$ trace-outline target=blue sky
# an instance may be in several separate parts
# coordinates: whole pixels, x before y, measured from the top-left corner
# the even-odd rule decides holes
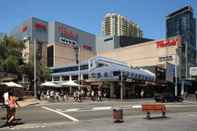
[[[188,4],[189,3],[194,9],[194,14],[197,18],[197,0],[0,0],[0,32],[8,32],[23,21],[33,16],[40,18],[47,21],[52,21],[56,20],[75,27],[85,30],[85,31],[93,33],[97,35],[101,34],[101,22],[105,13],[110,12],[116,12],[124,16],[126,16],[131,20],[138,24],[144,32],[144,36],[148,38],[159,39],[165,37],[165,16],[171,12],[176,10]]]

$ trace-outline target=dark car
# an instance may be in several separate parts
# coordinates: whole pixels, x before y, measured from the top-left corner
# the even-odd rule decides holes
[[[182,102],[184,99],[182,97],[173,95],[171,94],[156,94],[154,98],[156,102]]]

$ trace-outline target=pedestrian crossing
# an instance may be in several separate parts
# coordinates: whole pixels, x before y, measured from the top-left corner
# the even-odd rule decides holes
[[[64,113],[75,112],[87,112],[91,111],[89,112],[96,111],[107,111],[115,109],[121,109],[126,110],[139,109],[139,111],[142,107],[142,105],[140,104],[136,104],[138,105],[132,105],[116,106],[104,106],[88,107],[74,108],[62,109],[59,108],[54,110],[56,110]],[[197,105],[195,104],[191,105],[177,104],[166,104],[167,109],[169,107],[189,107],[187,106],[192,107],[197,107]]]

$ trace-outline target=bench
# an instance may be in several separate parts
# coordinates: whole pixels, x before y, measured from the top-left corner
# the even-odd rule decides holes
[[[146,119],[147,118],[148,119],[152,118],[150,116],[150,112],[161,112],[162,113],[162,117],[167,117],[165,116],[166,114],[166,109],[165,105],[161,103],[162,104],[142,104],[142,111],[147,113]]]

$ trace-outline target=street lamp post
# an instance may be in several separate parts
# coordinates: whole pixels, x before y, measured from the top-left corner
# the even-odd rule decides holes
[[[36,44],[37,42],[35,38],[33,41],[32,39],[33,43],[33,50],[34,54],[33,52],[34,61],[33,59],[34,63],[34,81],[33,79],[34,83],[34,96],[36,99],[37,95],[37,86],[36,82],[37,78],[36,73]],[[24,41],[28,40],[29,41],[29,45],[32,38],[29,36],[26,37],[23,38]]]
[[[80,45],[78,45],[78,77],[79,85],[80,85],[81,76],[79,75],[81,75],[80,72]],[[81,87],[79,87],[79,88],[80,88]]]
[[[121,101],[123,101],[123,72],[121,71],[120,73],[121,77],[121,81],[120,94]]]
[[[76,63],[78,66],[78,78],[79,84],[80,86],[80,78],[81,80],[80,75],[80,45],[79,44],[75,46],[74,45],[74,49],[76,54]],[[79,87],[79,88],[80,88],[81,87]]]
[[[179,63],[178,60],[179,56],[177,55],[179,55],[178,51],[179,52],[177,47],[176,51],[175,62],[175,96],[177,96],[178,92],[178,69],[177,71],[178,63]]]
[[[36,70],[36,40],[35,38],[33,42],[34,46],[34,96],[36,99],[37,95],[37,88],[36,81],[37,83]]]

